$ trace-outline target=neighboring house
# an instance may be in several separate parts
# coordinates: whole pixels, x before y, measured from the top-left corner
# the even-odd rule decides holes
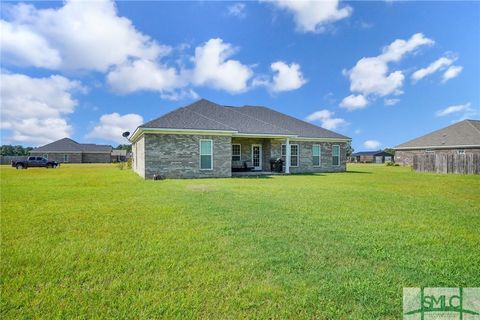
[[[127,161],[127,150],[123,150],[114,149],[111,153],[111,162],[122,162]]]
[[[378,163],[393,162],[394,160],[394,155],[390,153],[380,150],[376,150],[378,151],[366,151],[354,153],[351,156],[351,160],[352,162],[361,163]]]
[[[264,107],[249,106],[237,107],[219,105],[203,99],[185,107],[177,109],[138,127],[131,136],[133,156],[133,168],[136,173],[145,178],[151,178],[156,175],[172,178],[229,177],[238,169],[271,172],[270,159],[284,159],[283,173],[325,172],[340,172],[346,170],[346,146],[350,138]]]
[[[444,128],[399,145],[395,147],[395,158],[396,162],[408,165],[413,165],[413,156],[428,154],[480,154],[480,120],[464,120]]]
[[[112,147],[109,145],[83,144],[77,142],[69,138],[64,138],[34,149],[30,153],[31,155],[42,156],[50,160],[51,160],[63,163],[111,163],[111,157]]]

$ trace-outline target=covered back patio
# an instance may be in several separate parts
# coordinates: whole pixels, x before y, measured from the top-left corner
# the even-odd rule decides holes
[[[284,173],[289,173],[290,164],[290,149],[285,146],[290,146],[290,142],[289,138],[283,138],[276,137],[268,138],[246,137],[232,137],[232,176],[271,174],[275,173],[279,174]]]

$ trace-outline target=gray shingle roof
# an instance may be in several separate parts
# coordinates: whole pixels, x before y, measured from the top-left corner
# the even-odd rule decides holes
[[[297,135],[301,137],[316,138],[329,138],[350,139],[347,137],[278,112],[265,107],[247,106],[240,107],[222,106],[207,100],[203,99],[192,104],[175,110],[140,126],[140,128],[194,129],[205,130],[216,130],[237,131],[242,134]]]
[[[224,130],[231,131],[235,129],[212,119],[210,119],[189,109],[188,106],[177,109],[162,116],[146,123],[140,126],[144,128],[159,128],[182,129],[203,129],[208,128],[212,130]]]
[[[315,138],[330,138],[351,139],[345,136],[298,119],[276,111],[265,107],[257,106],[245,106],[243,107],[235,108],[240,112],[269,123],[274,123],[276,126],[281,127],[292,133],[302,137]]]
[[[32,152],[63,152],[61,151],[70,152],[101,152],[110,153],[113,148],[109,145],[83,144],[81,144],[69,138],[64,138],[59,140],[58,140],[40,147],[34,149]]]
[[[83,150],[83,152],[106,152],[110,153],[112,150],[112,146],[108,145],[87,144],[79,144],[82,146]]]
[[[418,148],[437,147],[445,148],[451,146],[480,146],[480,120],[464,120],[457,123],[404,143],[395,147],[395,149],[409,148],[412,149]]]

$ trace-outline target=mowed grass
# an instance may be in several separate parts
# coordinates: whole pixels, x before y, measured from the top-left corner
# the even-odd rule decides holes
[[[115,165],[63,165],[58,169],[39,169],[16,170],[7,166],[1,166],[1,319],[36,318],[123,318],[294,319],[401,319],[403,287],[468,287],[480,285],[480,176],[422,174],[411,172],[409,168],[374,165],[350,165],[347,173],[223,179],[144,181],[131,171],[118,169]]]

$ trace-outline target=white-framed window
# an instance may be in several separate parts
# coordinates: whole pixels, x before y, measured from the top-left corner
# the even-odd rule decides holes
[[[465,155],[465,150],[463,149],[459,149],[458,151],[457,149],[457,154],[461,155]]]
[[[298,167],[299,165],[299,145],[297,144],[291,144],[291,167]]]
[[[321,146],[317,144],[314,144],[312,147],[312,156],[313,166],[317,167],[320,166],[321,162]]]
[[[203,170],[212,170],[213,168],[213,140],[209,139],[201,139],[199,143],[200,153],[200,169]]]
[[[68,163],[69,161],[69,155],[68,154],[64,154],[64,161],[62,162]]]
[[[232,161],[241,161],[241,144],[232,144]]]
[[[47,159],[48,161],[48,154],[43,154],[43,158]]]
[[[332,165],[338,166],[339,164],[340,166],[340,146],[338,145],[333,145],[332,148]]]
[[[299,145],[297,144],[290,144],[291,158],[290,166],[293,167],[298,167],[299,165]],[[286,156],[286,144],[282,144],[281,148],[281,152],[282,158],[285,162]]]

